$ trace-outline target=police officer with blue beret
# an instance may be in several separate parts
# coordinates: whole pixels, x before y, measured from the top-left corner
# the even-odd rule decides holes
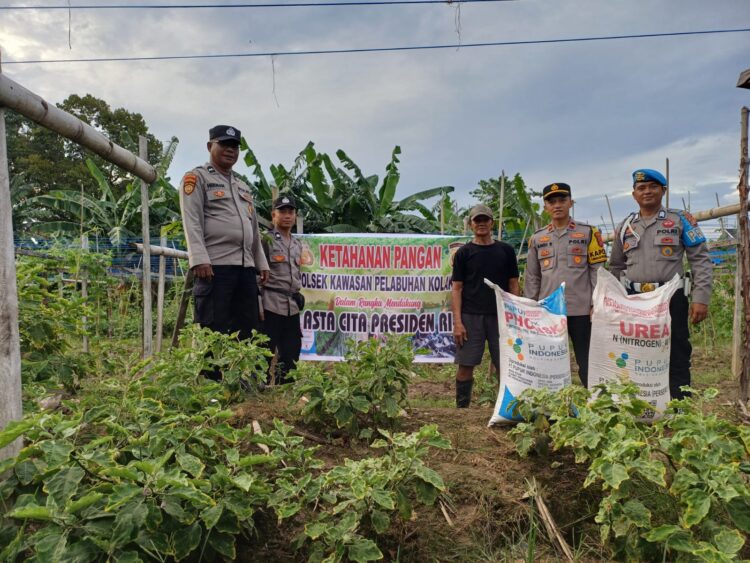
[[[669,383],[671,398],[682,398],[686,395],[679,387],[690,384],[690,360],[692,349],[689,339],[688,321],[693,324],[701,323],[707,316],[712,287],[712,266],[705,237],[695,220],[689,212],[663,207],[662,202],[667,183],[665,177],[658,171],[651,169],[639,169],[633,172],[633,196],[639,207],[639,211],[632,213],[616,227],[610,261],[610,270],[620,281],[630,294],[652,291],[678,274],[682,277],[682,289],[678,290],[670,301],[670,313],[672,321]],[[683,256],[687,257],[692,275],[686,275],[683,267]],[[693,298],[689,304],[688,296]]]

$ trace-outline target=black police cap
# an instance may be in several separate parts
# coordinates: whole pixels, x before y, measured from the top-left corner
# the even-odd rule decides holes
[[[234,140],[240,142],[241,138],[241,134],[240,130],[228,125],[216,125],[209,130],[209,140],[212,141]]]
[[[273,209],[279,209],[285,207],[289,207],[297,209],[296,203],[292,195],[282,195],[274,200],[273,205]]]
[[[571,196],[571,189],[569,185],[565,183],[554,183],[544,187],[542,194],[544,199],[557,195]]]

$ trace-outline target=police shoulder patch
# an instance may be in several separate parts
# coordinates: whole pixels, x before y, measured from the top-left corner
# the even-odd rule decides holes
[[[185,195],[191,195],[194,191],[197,180],[197,175],[191,172],[184,175],[182,183]]]

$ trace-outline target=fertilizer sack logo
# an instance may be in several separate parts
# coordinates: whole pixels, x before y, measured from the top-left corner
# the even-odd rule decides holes
[[[617,357],[614,352],[610,352],[608,355],[609,358],[615,361],[616,366],[620,368],[626,368],[629,355],[625,352],[621,353],[620,357]]]
[[[520,338],[516,338],[515,340],[508,338],[508,345],[512,347],[514,351],[517,355],[517,360],[523,361],[524,357],[521,347],[524,341]]]

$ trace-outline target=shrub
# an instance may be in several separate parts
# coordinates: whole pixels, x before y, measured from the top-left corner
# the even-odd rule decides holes
[[[401,415],[402,410],[407,404],[408,385],[412,372],[413,351],[410,341],[404,337],[388,337],[384,344],[374,338],[359,342],[353,346],[343,362],[335,363],[330,370],[319,364],[307,364],[300,366],[295,375],[294,395],[297,399],[308,398],[302,410],[303,418],[322,427],[335,427],[354,437],[370,438],[377,427],[390,428]]]
[[[750,530],[750,489],[747,484],[750,471],[750,429],[718,418],[715,414],[704,414],[706,403],[715,399],[717,392],[711,389],[695,394],[693,398],[671,401],[663,418],[650,426],[637,420],[651,406],[637,397],[636,385],[608,384],[595,386],[596,393],[591,399],[586,389],[570,386],[554,394],[545,389],[525,391],[518,400],[517,409],[525,420],[510,432],[521,455],[527,455],[541,440],[550,439],[553,449],[571,447],[578,463],[590,463],[584,488],[598,483],[605,493],[596,516],[603,542],[612,537],[618,558],[637,560],[684,560],[731,561],[738,555]]]

